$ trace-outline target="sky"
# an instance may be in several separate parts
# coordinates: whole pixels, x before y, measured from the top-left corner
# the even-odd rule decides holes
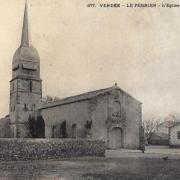
[[[28,8],[31,43],[39,52],[41,64],[41,77],[43,81],[43,96],[49,95],[53,96],[57,96],[61,98],[111,86],[117,83],[119,87],[126,91],[138,100],[142,102],[143,114],[156,114],[164,116],[175,111],[180,113],[180,20],[179,22],[180,12],[179,8],[87,8],[87,3],[112,2],[107,0],[75,0],[71,1],[63,0],[28,0]],[[9,82],[11,79],[13,55],[20,44],[24,6],[24,0],[0,0],[0,101],[0,117],[7,115],[9,110]],[[126,2],[116,0],[114,2]]]

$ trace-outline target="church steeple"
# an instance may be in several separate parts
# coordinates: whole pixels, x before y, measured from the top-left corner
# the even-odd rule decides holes
[[[10,119],[10,127],[11,137],[19,137],[23,138],[25,137],[29,137],[29,128],[28,124],[29,122],[28,118],[34,111],[38,106],[42,96],[42,83],[40,77],[40,59],[39,55],[37,51],[34,47],[30,45],[29,40],[28,18],[27,5],[27,0],[25,6],[21,41],[20,46],[16,51],[13,57],[12,68],[12,79],[10,82],[10,103],[9,107]]]
[[[39,62],[39,55],[36,49],[30,44],[29,39],[30,41],[29,32],[28,15],[28,7],[27,0],[26,0],[24,12],[24,17],[23,22],[22,33],[20,46],[15,53],[13,57],[13,68],[16,68],[17,64],[19,64],[21,60],[24,61],[28,61]]]
[[[27,4],[27,0],[25,4],[24,15],[23,24],[22,33],[21,42],[21,46],[29,46],[29,34],[28,23],[28,19]]]

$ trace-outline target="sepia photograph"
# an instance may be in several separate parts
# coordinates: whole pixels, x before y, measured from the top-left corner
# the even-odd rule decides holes
[[[18,0],[0,0],[0,112],[0,180],[120,180],[180,180],[180,32],[180,2],[176,0],[118,0]]]

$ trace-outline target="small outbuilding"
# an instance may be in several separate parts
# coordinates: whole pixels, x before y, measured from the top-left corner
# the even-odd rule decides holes
[[[169,128],[169,142],[170,146],[175,147],[180,147],[180,122],[177,122],[177,123],[173,125],[173,126]]]
[[[148,142],[150,143],[148,144],[155,145],[168,145],[169,143],[169,135],[166,133],[159,133],[155,132],[157,133],[152,133],[149,138]]]

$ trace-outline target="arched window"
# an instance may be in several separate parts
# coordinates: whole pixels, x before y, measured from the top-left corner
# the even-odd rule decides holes
[[[14,91],[14,81],[12,85],[13,93]]]
[[[24,104],[24,111],[27,111],[27,104]]]
[[[112,116],[115,117],[116,117],[120,118],[121,116],[121,105],[119,101],[115,101],[113,104],[112,112]]]
[[[32,92],[32,82],[31,80],[29,86],[30,92]]]
[[[71,129],[72,131],[72,138],[76,138],[77,136],[77,125],[75,124],[73,124]]]

